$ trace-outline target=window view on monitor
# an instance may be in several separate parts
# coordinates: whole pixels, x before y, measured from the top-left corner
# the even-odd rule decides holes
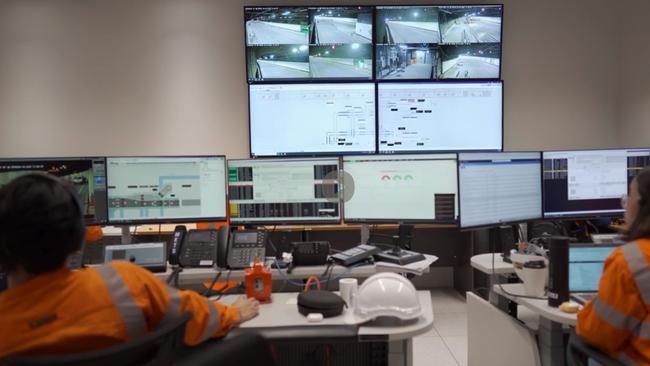
[[[569,292],[594,292],[598,291],[598,287],[603,270],[605,260],[616,248],[616,246],[592,246],[572,245],[569,249]]]
[[[220,156],[207,156],[204,157],[107,157],[108,210],[110,222],[114,224],[145,222],[170,222],[213,220],[226,219],[225,158]]]
[[[460,224],[461,228],[491,226],[537,219],[542,217],[541,159],[539,152],[525,153],[459,153],[459,171]]]
[[[376,78],[380,80],[481,79],[500,79],[502,5],[454,5],[452,6],[377,6],[375,27],[376,31]]]
[[[471,150],[502,150],[503,95],[501,82],[492,82],[432,83],[379,83],[378,88],[379,153],[392,153]]]
[[[106,176],[105,159],[101,157],[86,157],[82,158],[46,158],[24,159],[0,159],[0,186],[5,185],[17,177],[31,173],[43,172],[57,176],[66,180],[76,189],[84,211],[84,218],[87,223],[98,224],[106,223],[107,219],[106,192]]]
[[[324,154],[354,154],[375,153],[375,99],[374,84],[369,83],[357,84],[305,84],[249,85],[251,156],[313,155]]]
[[[343,156],[344,179],[352,178],[351,182],[344,181],[345,197],[344,218],[346,222],[422,222],[455,223],[457,218],[457,177],[456,154],[438,154],[432,155],[368,156]]]
[[[340,221],[339,199],[338,158],[293,159],[228,160],[228,174],[230,222],[234,224],[261,223],[294,223],[315,222],[336,223]]]
[[[625,210],[621,207],[621,197],[628,192],[628,186],[634,176],[643,168],[650,165],[650,149],[612,149],[604,150],[557,151],[543,153],[544,164],[543,173],[544,201],[544,216],[548,218],[602,216],[621,216]]]
[[[273,81],[311,79],[333,79],[372,80],[372,7],[245,7],[248,81]]]

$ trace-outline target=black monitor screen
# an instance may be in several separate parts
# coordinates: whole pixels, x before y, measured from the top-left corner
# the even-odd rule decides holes
[[[373,49],[372,40],[372,7],[245,7],[247,67],[248,80],[252,82],[264,81],[315,80],[372,80]]]
[[[543,170],[544,214],[545,218],[563,218],[603,216],[622,216],[624,211],[621,205],[621,197],[628,192],[628,185],[641,169],[650,165],[650,149],[607,149],[603,150],[557,151],[543,152]]]
[[[444,79],[499,79],[501,62],[501,37],[503,5],[450,5],[448,6],[377,6],[376,11],[376,44],[375,71],[377,80],[421,80]]]
[[[107,176],[109,221],[113,224],[175,222],[218,221],[226,218],[226,193],[225,156],[180,156],[176,157],[107,157]]]
[[[106,173],[104,157],[81,157],[79,158],[45,158],[13,159],[0,159],[0,186],[5,185],[17,177],[31,173],[45,172],[67,180],[77,191],[83,208],[85,221],[89,224],[102,224],[107,222]]]
[[[339,158],[313,158],[297,159],[268,159],[228,160],[228,178],[230,222],[234,224],[265,223],[281,224],[313,222],[336,223],[340,221],[339,174]]]

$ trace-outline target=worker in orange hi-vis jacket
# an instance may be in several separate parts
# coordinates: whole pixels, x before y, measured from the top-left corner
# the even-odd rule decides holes
[[[0,268],[8,274],[8,289],[0,294],[0,357],[11,355],[44,355],[73,353],[100,349],[138,338],[186,312],[191,312],[192,316],[187,324],[184,338],[186,345],[196,345],[210,338],[223,336],[234,326],[257,315],[259,303],[255,300],[239,297],[230,307],[203,297],[194,292],[178,290],[167,286],[146,270],[130,263],[115,263],[71,272],[65,265],[66,257],[80,248],[86,234],[80,205],[72,188],[58,178],[39,174],[32,174],[18,178],[0,189]]]
[[[577,334],[590,344],[597,347],[627,365],[650,365],[650,168],[646,168],[635,177],[629,186],[629,196],[623,196],[622,203],[625,210],[626,231],[624,235],[628,243],[617,249],[607,258],[596,298],[587,304],[578,315]]]

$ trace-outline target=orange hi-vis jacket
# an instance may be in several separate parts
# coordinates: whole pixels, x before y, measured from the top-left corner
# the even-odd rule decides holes
[[[128,262],[115,262],[103,266],[75,271],[65,268],[37,277],[22,285],[0,293],[0,357],[11,355],[33,355],[64,354],[95,350],[107,347],[137,338],[185,312],[192,312],[192,317],[187,324],[184,341],[188,345],[196,345],[210,338],[223,336],[239,319],[239,310],[207,299],[192,291],[182,291],[169,287],[146,270]]]
[[[599,285],[598,296],[592,301],[586,304],[583,310],[579,313],[576,331],[579,336],[589,343],[608,353],[611,357],[616,358],[627,365],[650,365],[650,240],[644,239],[624,245],[617,249],[607,258]]]

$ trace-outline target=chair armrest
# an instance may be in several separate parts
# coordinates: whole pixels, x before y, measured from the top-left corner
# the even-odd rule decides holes
[[[606,354],[598,349],[588,344],[580,337],[576,334],[574,328],[571,332],[567,348],[567,361],[570,366],[586,366],[589,359],[596,361],[604,365],[613,366],[624,366],[623,363],[610,357]]]

